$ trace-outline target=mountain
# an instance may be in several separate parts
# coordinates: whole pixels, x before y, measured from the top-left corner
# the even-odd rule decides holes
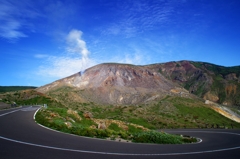
[[[240,128],[239,95],[239,78],[240,70],[239,66],[233,67],[225,67],[203,62],[183,61],[178,61],[141,66],[111,63],[100,64],[88,69],[83,72],[79,72],[70,76],[38,88],[34,90],[28,90],[4,93],[0,95],[0,102],[9,103],[15,102],[19,105],[38,104],[47,104],[49,109],[64,110],[70,109],[78,111],[80,114],[91,113],[97,119],[110,119],[119,120],[144,126],[148,128],[160,129],[161,128],[227,128]],[[216,103],[228,105],[235,105],[238,107],[230,107],[222,106]]]
[[[142,104],[156,101],[165,97],[168,95],[173,96],[183,96],[191,98],[195,98],[198,97],[225,105],[240,105],[240,66],[230,67],[225,67],[203,62],[183,61],[176,62],[171,62],[155,64],[143,66],[139,66],[124,64],[118,64],[110,63],[100,64],[90,68],[82,72],[77,73],[73,75],[59,80],[47,85],[37,88],[37,91],[47,94],[56,98],[61,101],[78,102],[91,102],[103,104],[121,105]]]
[[[229,67],[225,67],[203,62],[183,61],[177,62],[171,62],[160,64],[156,64],[151,67],[153,70],[157,70],[168,79],[177,84],[183,87],[189,91],[189,92],[198,96],[205,99],[225,105],[236,105],[240,106],[240,66]]]
[[[182,88],[177,86],[171,81],[167,79],[158,71],[153,70],[150,66],[138,66],[123,64],[114,64],[109,63],[107,64],[103,64],[97,65],[82,72],[77,73],[73,75],[59,80],[47,85],[38,88],[37,91],[44,93],[51,94],[57,98],[57,97],[61,96],[57,90],[67,88],[68,90],[71,89],[71,96],[77,96],[78,100],[85,102],[91,102],[103,104],[123,105],[127,105],[144,103],[152,101],[156,99],[160,99],[171,93],[175,93],[184,92],[187,94],[189,92]],[[61,100],[62,96],[58,99]]]

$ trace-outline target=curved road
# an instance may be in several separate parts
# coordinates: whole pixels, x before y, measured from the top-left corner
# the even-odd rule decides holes
[[[111,159],[146,158],[158,158],[171,159],[176,158],[181,159],[216,158],[221,159],[225,158],[238,159],[240,158],[240,130],[225,130],[221,129],[217,130],[211,129],[205,130],[199,129],[192,130],[190,129],[166,131],[172,133],[189,135],[201,138],[203,142],[195,144],[173,145],[142,144],[117,142],[98,139],[94,139],[76,136],[57,132],[46,129],[36,124],[33,118],[34,113],[40,107],[25,107],[15,109],[0,111],[0,158],[9,158],[13,159],[17,158],[32,159],[55,159],[53,158],[61,159],[72,158],[70,159],[78,158]]]

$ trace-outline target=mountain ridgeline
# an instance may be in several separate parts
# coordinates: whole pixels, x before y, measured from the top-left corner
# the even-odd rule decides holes
[[[15,91],[19,91],[29,89],[35,89],[38,87],[30,86],[0,86],[0,93],[10,92]]]
[[[37,88],[38,91],[51,96],[64,103],[87,103],[91,102],[103,104],[120,105],[133,105],[144,104],[154,102],[164,98],[167,96],[183,96],[187,98],[196,98],[198,97],[225,105],[240,105],[240,66],[232,67],[225,67],[203,62],[183,61],[176,62],[171,62],[141,66],[122,64],[109,63],[97,65],[86,70],[65,78],[59,80],[44,86]]]
[[[240,66],[230,67],[225,67],[203,62],[179,61],[181,62],[169,62],[167,63],[154,65],[154,68],[159,70],[164,76],[175,83],[177,83],[186,89],[191,93],[197,95],[198,97],[225,105],[240,105]]]
[[[18,105],[40,105],[47,104],[49,109],[55,110],[55,114],[61,113],[68,110],[74,110],[81,114],[92,114],[94,119],[123,121],[127,123],[131,123],[143,126],[150,129],[173,128],[240,128],[240,89],[240,67],[224,67],[202,62],[182,61],[141,66],[111,63],[100,64],[87,69],[83,72],[79,72],[67,77],[41,87],[34,89],[11,91],[13,92],[0,93],[0,101],[9,105],[15,103]],[[63,125],[66,121],[61,119]],[[46,120],[52,121],[47,116]],[[230,107],[223,106],[218,104],[223,104]],[[3,110],[6,105],[2,105]]]
[[[93,102],[102,104],[123,105],[128,105],[144,103],[158,98],[162,98],[172,90],[175,89],[180,89],[182,88],[177,88],[173,82],[167,79],[158,71],[153,70],[147,66],[139,66],[120,64],[100,64],[84,71],[84,73],[77,73],[73,75],[63,79],[54,82],[45,86],[38,88],[37,90],[43,93],[46,93],[60,100],[66,100],[71,98],[71,101]],[[64,99],[63,94],[68,97]],[[62,93],[64,92],[69,92],[66,94]]]

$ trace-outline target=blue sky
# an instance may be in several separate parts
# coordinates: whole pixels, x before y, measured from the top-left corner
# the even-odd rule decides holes
[[[0,72],[1,76],[0,81],[0,86],[18,85],[41,86],[70,75],[100,63],[110,62],[129,63],[139,65],[183,60],[202,61],[224,66],[235,66],[240,65],[240,0],[58,0],[0,0]]]

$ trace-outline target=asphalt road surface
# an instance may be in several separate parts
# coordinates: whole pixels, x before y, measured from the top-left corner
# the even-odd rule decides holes
[[[202,139],[201,143],[177,145],[142,144],[118,142],[82,137],[56,132],[42,127],[35,123],[33,116],[36,111],[39,107],[25,107],[21,108],[0,111],[0,159],[13,159],[17,158],[30,159],[82,159],[86,158],[101,159],[133,159],[135,158],[140,159],[145,158],[184,159],[209,159],[207,158],[216,159],[240,159],[240,130],[208,129],[209,130],[200,129],[164,130],[170,133],[182,134],[197,137]]]

